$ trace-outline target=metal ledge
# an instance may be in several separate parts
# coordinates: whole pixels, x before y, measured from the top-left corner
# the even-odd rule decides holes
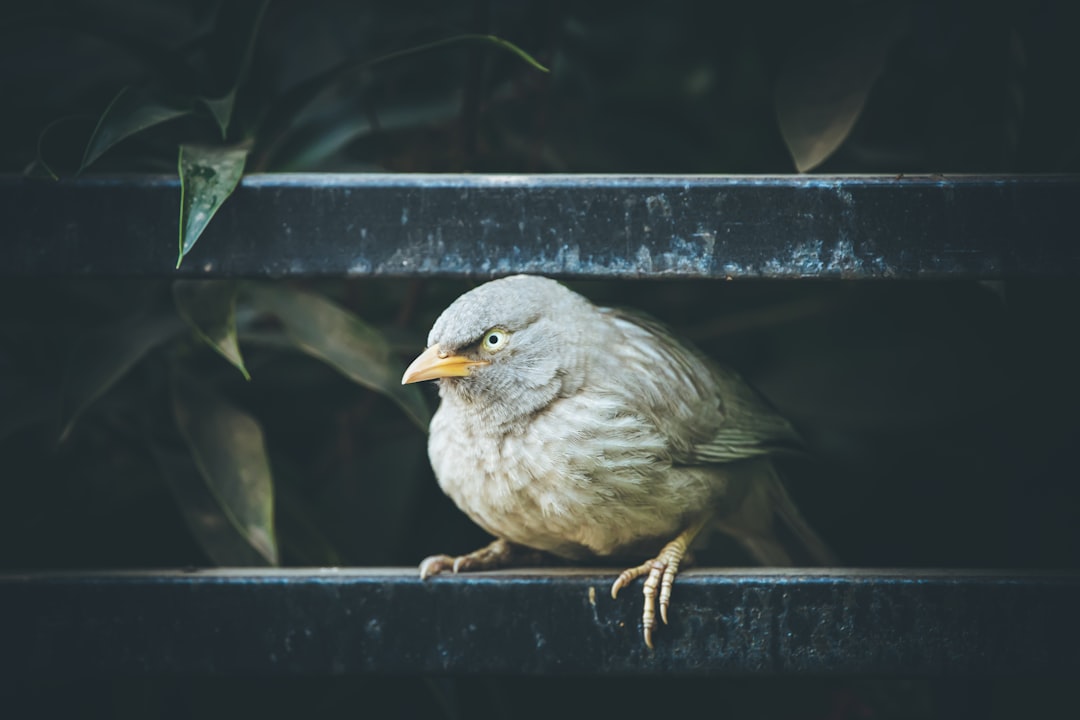
[[[640,583],[614,601],[607,593],[615,573],[595,570],[484,573],[419,581],[414,569],[300,569],[148,572],[42,573],[0,576],[0,669],[7,677],[37,674],[353,674],[357,673],[544,674],[924,674],[1073,674],[1080,669],[1080,575],[968,571],[810,570],[689,570],[676,583],[670,624],[658,630],[654,652],[643,646],[639,630]]]
[[[84,275],[413,277],[429,275],[485,277],[521,272],[580,277],[807,278],[894,278],[1080,276],[1080,237],[1073,214],[1080,200],[1080,176],[737,176],[313,175],[250,175],[225,204],[180,270],[175,270],[179,185],[176,179],[155,177],[95,177],[55,182],[0,175],[0,216],[4,229],[0,276]]]

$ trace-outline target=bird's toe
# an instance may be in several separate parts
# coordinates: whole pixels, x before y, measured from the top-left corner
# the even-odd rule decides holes
[[[688,548],[693,539],[705,525],[705,521],[701,520],[682,532],[679,536],[664,546],[658,556],[640,565],[623,571],[618,577],[612,587],[612,597],[615,598],[621,589],[638,577],[646,576],[643,586],[644,605],[642,615],[642,624],[644,640],[649,649],[653,647],[652,632],[656,625],[657,604],[661,620],[667,625],[673,584],[681,563],[688,554]]]
[[[462,558],[456,558],[443,554],[426,557],[421,563],[419,567],[421,581],[430,577],[441,573],[447,570],[457,573],[457,561]]]

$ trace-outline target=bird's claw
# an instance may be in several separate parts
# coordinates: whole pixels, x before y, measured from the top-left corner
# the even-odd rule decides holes
[[[446,555],[436,555],[426,558],[419,566],[421,580],[425,580],[432,576],[449,571],[454,574],[482,566],[482,562],[476,557],[476,553],[454,557]]]
[[[426,557],[421,563],[419,567],[420,575],[420,580],[425,580],[434,575],[440,574],[446,570],[450,570],[454,573],[459,572],[459,564],[462,559],[461,557],[456,558],[443,554]]]
[[[658,556],[640,565],[623,571],[613,583],[611,593],[614,600],[619,591],[640,576],[646,576],[643,586],[644,602],[642,616],[642,624],[644,641],[649,648],[653,649],[652,634],[656,624],[656,610],[658,604],[660,617],[664,624],[668,624],[668,613],[674,581],[690,541],[697,532],[697,528],[682,534],[663,548]]]
[[[612,586],[612,597],[615,598],[620,590],[638,577],[647,575],[643,585],[643,594],[644,600],[642,618],[643,636],[646,644],[651,650],[653,647],[652,634],[656,624],[656,610],[658,604],[660,617],[664,624],[668,624],[668,611],[674,579],[678,569],[678,559],[673,562],[662,553],[660,557],[648,561],[639,566],[623,571]]]
[[[421,580],[448,571],[455,573],[482,570],[490,570],[515,565],[530,565],[542,562],[545,554],[518,546],[501,539],[497,539],[488,545],[464,555],[454,557],[444,554],[429,556],[419,566]]]

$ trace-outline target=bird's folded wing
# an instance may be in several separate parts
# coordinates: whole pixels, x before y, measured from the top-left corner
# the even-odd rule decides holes
[[[802,444],[796,429],[734,371],[712,362],[687,343],[676,340],[661,324],[645,315],[621,309],[607,309],[607,313],[623,332],[626,343],[620,354],[624,363],[641,365],[640,372],[635,373],[634,394],[641,399],[641,410],[669,440],[672,462],[689,465],[729,462],[783,452],[800,451]]]

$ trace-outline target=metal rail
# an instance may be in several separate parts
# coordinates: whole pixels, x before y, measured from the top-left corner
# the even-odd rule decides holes
[[[31,674],[352,674],[356,673],[545,674],[888,674],[958,675],[981,674],[1073,674],[1080,669],[1080,575],[962,571],[816,570],[776,571],[689,570],[678,578],[670,624],[659,629],[653,652],[641,642],[638,586],[613,601],[607,593],[614,574],[595,570],[500,572],[419,581],[411,568],[66,573],[0,575],[0,672],[9,677]]]
[[[1080,176],[733,176],[321,175],[250,175],[226,202],[181,268],[175,270],[180,189],[176,179],[157,177],[93,177],[55,182],[0,175],[0,218],[4,226],[0,276],[84,275],[413,277],[424,275],[487,277],[522,272],[581,277],[808,278],[896,278],[1080,276],[1080,230],[1073,213],[1080,201]]]
[[[825,570],[686,571],[677,582],[670,625],[657,631],[655,652],[641,643],[637,586],[613,601],[607,592],[614,575],[597,570],[493,573],[418,581],[414,569],[310,570],[0,574],[0,671],[10,677],[57,674],[290,674],[417,673],[484,674],[774,674],[1073,675],[1080,669],[1080,574],[965,571]],[[276,175],[247,177],[178,271],[175,267],[179,188],[175,179],[126,177],[47,182],[0,176],[0,277],[225,276],[485,277],[520,272],[579,277],[790,278],[999,278],[1080,276],[1080,233],[1072,214],[1080,198],[1080,177],[749,177]]]

